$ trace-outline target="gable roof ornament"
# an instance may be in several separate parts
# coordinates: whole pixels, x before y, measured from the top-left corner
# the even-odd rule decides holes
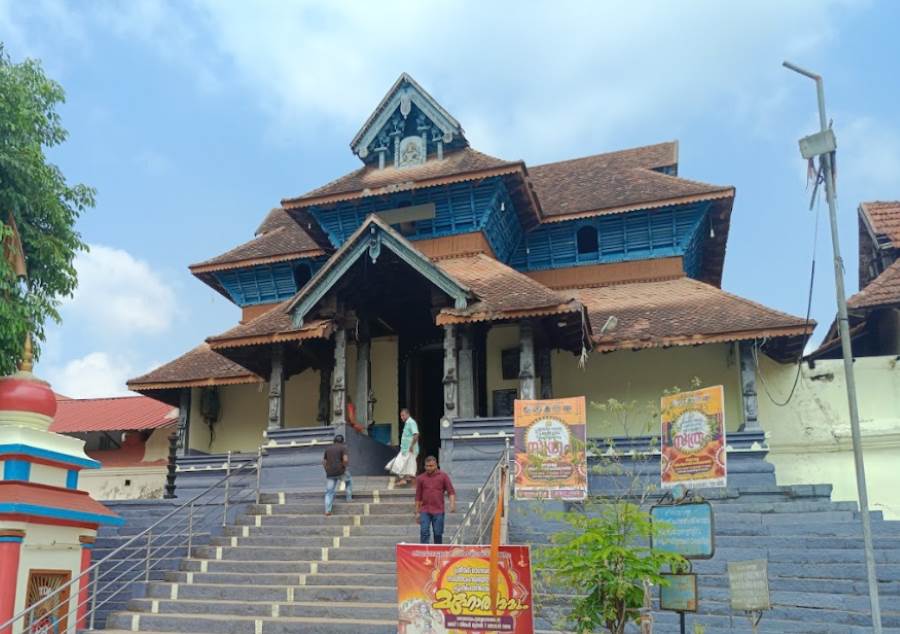
[[[387,149],[388,138],[400,134],[408,117],[413,111],[413,106],[433,124],[430,141],[446,144],[456,141],[464,147],[468,145],[464,132],[459,122],[448,112],[409,75],[404,72],[399,77],[351,141],[351,150],[365,162],[371,160],[369,148],[377,141],[379,149]],[[426,130],[418,121],[416,126],[420,132]]]

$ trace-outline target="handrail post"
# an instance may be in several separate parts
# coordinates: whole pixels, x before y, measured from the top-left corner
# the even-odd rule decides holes
[[[227,453],[225,486],[224,496],[223,515],[222,527],[227,526],[227,519],[229,499],[230,485],[231,463],[232,452],[229,450]]]
[[[147,532],[147,547],[145,565],[145,582],[150,582],[150,560],[151,556],[152,536],[152,530]]]
[[[89,630],[94,630],[95,626],[95,622],[96,606],[98,585],[100,569],[96,568],[93,573],[93,580],[92,584],[93,588],[91,593],[90,606]]]
[[[262,460],[263,450],[261,444],[258,449],[257,461],[256,468],[256,504],[260,504],[261,494],[261,480]]]
[[[189,507],[188,520],[188,539],[187,554],[188,558],[192,557],[192,547],[193,529],[193,525],[194,503],[192,502]]]

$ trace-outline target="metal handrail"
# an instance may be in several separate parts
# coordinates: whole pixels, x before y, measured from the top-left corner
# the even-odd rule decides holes
[[[469,543],[474,544],[481,543],[490,528],[500,496],[501,486],[504,490],[502,515],[505,521],[507,516],[510,484],[509,473],[509,440],[507,439],[506,446],[501,452],[496,463],[483,484],[478,490],[474,502],[470,505],[450,541],[454,545]],[[477,528],[474,537],[475,541],[466,541],[467,528],[476,524]]]
[[[131,567],[123,571],[108,584],[115,583],[138,566],[145,565],[144,579],[149,581],[149,572],[153,567],[150,561],[154,553],[168,546],[167,554],[177,549],[179,544],[169,545],[180,534],[168,535],[163,531],[157,534],[156,539],[167,537],[167,542],[153,546],[153,531],[189,506],[187,542],[192,545],[196,520],[193,509],[199,500],[225,484],[224,512],[227,516],[230,485],[233,479],[241,475],[252,465],[256,475],[255,500],[260,503],[260,475],[262,464],[262,448],[260,448],[255,459],[246,461],[233,468],[230,457],[226,466],[226,475],[202,491],[178,506],[145,529],[114,549],[101,559],[94,562],[89,567],[55,590],[18,613],[0,625],[0,632],[12,632],[12,625],[27,618],[31,621],[36,611],[44,605],[54,605],[54,601],[68,592],[76,592],[76,605],[65,612],[67,620],[75,613],[75,623],[67,628],[74,631],[82,626],[81,622],[89,614],[79,615],[78,611],[90,600],[90,628],[93,629],[95,612],[113,597],[108,597],[98,605],[96,599],[100,578],[111,573],[124,563],[132,563]],[[135,560],[121,559],[102,574],[100,569],[115,556],[142,539],[146,539],[147,547],[146,556]],[[87,599],[81,600],[81,583],[85,578],[91,590]],[[215,505],[200,516],[204,518],[219,510]],[[177,522],[168,528],[179,526]]]

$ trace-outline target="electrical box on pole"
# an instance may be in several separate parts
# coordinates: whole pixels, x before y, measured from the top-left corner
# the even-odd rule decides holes
[[[836,139],[833,130],[828,129],[823,131],[810,135],[799,140],[800,151],[803,159],[810,159],[820,155],[832,152],[836,150]]]

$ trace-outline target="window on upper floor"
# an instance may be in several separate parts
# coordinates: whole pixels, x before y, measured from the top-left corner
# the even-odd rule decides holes
[[[578,230],[576,237],[576,244],[578,256],[592,255],[596,255],[599,249],[598,240],[598,233],[596,228],[592,226],[584,226]]]

